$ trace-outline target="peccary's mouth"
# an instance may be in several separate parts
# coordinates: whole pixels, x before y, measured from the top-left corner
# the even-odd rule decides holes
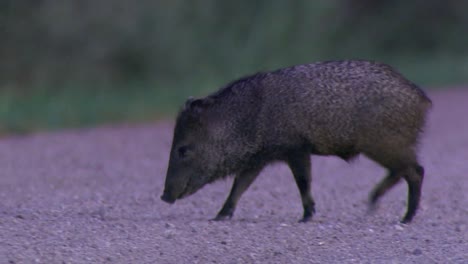
[[[189,179],[187,183],[184,187],[182,191],[177,195],[172,195],[170,194],[171,192],[165,190],[160,198],[161,198],[161,200],[170,204],[176,203],[175,202],[175,201],[186,197],[189,196],[197,191],[200,188],[193,188],[193,186],[191,182],[191,179]]]
[[[180,194],[176,199],[181,199],[189,196],[195,193],[199,188],[195,187],[196,186],[192,183],[192,179],[190,178],[187,183],[183,190]]]
[[[195,189],[188,191],[189,190],[184,190],[184,192],[180,194],[178,198],[176,199],[181,199],[191,195],[192,194],[196,192],[196,189]]]
[[[189,187],[188,189],[189,184],[187,184],[184,189],[177,198],[177,199],[181,199],[191,194],[189,191]]]
[[[176,200],[181,199],[186,196],[188,195],[187,190],[187,188],[186,188],[177,196],[176,197],[169,194],[170,193],[165,191],[161,197],[160,197],[162,201],[166,202],[170,204],[174,204]]]

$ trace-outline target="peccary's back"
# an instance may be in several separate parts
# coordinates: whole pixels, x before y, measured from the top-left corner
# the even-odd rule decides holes
[[[430,100],[423,91],[389,66],[384,64],[366,61],[332,61],[291,67],[265,74],[261,84],[263,103],[258,123],[258,127],[266,144],[291,145],[303,144],[307,142],[314,146],[317,152],[325,154],[334,154],[339,149],[353,148],[360,151],[373,146],[406,146],[415,144],[419,133],[424,125],[426,113],[431,104]]]

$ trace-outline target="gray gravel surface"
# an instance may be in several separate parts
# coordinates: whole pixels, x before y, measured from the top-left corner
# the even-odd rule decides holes
[[[0,143],[0,263],[468,263],[468,89],[455,89],[430,93],[434,105],[421,149],[421,160],[426,169],[426,173],[420,210],[410,225],[400,225],[399,221],[406,209],[407,186],[403,181],[382,198],[377,212],[367,214],[367,196],[373,186],[383,178],[385,171],[363,156],[351,164],[334,157],[312,157],[313,171],[313,194],[317,203],[317,213],[311,223],[297,223],[302,213],[300,198],[290,171],[281,163],[267,167],[242,198],[233,219],[223,222],[209,222],[219,210],[230,188],[231,179],[207,186],[192,196],[170,205],[158,200],[162,192],[172,134],[173,122],[161,122],[153,125],[108,127],[3,138]]]

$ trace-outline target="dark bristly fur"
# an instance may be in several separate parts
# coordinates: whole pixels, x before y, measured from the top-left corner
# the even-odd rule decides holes
[[[370,193],[370,202],[373,206],[383,194],[403,178],[408,183],[408,210],[402,221],[410,223],[418,207],[424,173],[424,169],[418,162],[416,152],[417,141],[424,124],[431,101],[419,87],[408,80],[390,66],[376,62],[352,60],[322,62],[286,68],[271,72],[259,73],[237,80],[209,96],[201,99],[189,99],[179,114],[177,119],[166,179],[163,200],[172,203],[195,192],[208,183],[230,175],[235,175],[233,187],[223,207],[215,219],[220,220],[232,217],[238,200],[264,167],[274,161],[284,161],[291,169],[300,192],[304,211],[302,221],[308,221],[315,211],[313,198],[310,193],[311,170],[310,155],[336,155],[345,160],[349,160],[361,153],[388,169],[388,176]]]

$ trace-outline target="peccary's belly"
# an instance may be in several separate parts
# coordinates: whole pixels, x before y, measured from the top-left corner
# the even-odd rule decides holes
[[[315,136],[308,139],[306,145],[309,150],[310,154],[323,155],[335,155],[340,157],[345,160],[349,160],[359,154],[359,150],[357,145],[357,141],[350,137],[350,135],[330,134],[320,134]]]
[[[274,129],[269,131],[266,143],[268,151],[271,155],[279,156],[292,151],[303,150],[307,151],[311,154],[318,155],[335,155],[347,160],[352,158],[359,154],[356,137],[354,134],[355,129],[350,127],[348,128],[339,128],[329,129],[334,126],[325,126],[320,128],[310,129],[303,123],[300,129],[289,127],[285,127]]]

